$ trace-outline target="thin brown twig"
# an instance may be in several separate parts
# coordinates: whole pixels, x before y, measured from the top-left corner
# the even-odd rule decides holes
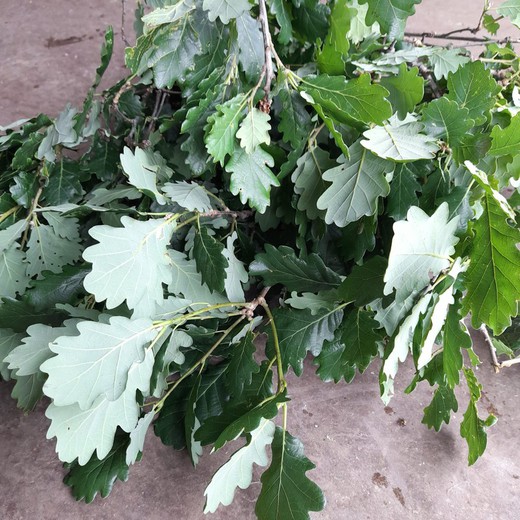
[[[152,134],[155,129],[155,125],[164,105],[167,94],[161,90],[157,90],[156,96],[155,105],[151,116],[148,128],[148,138]]]
[[[498,373],[501,367],[501,365],[498,360],[495,347],[492,342],[491,337],[487,329],[486,325],[482,325],[479,329],[488,345],[489,351],[490,351],[491,361],[495,371],[495,373]]]
[[[121,0],[122,9],[121,22],[121,36],[123,41],[127,47],[130,47],[131,45],[126,36],[125,24],[126,20],[126,0]]]
[[[436,98],[441,98],[442,94],[433,76],[432,71],[428,69],[424,64],[418,64],[418,68],[420,73],[428,82],[431,88],[433,93]]]
[[[117,92],[114,97],[112,103],[115,106],[117,106],[123,93],[132,88],[133,84],[134,83],[132,83],[137,74],[131,74],[133,75],[129,76]]]
[[[272,81],[275,77],[273,69],[272,56],[273,45],[269,27],[269,25],[265,0],[259,0],[259,17],[261,24],[264,42],[264,51],[266,72],[264,90],[266,98],[269,98]]]
[[[448,33],[438,34],[434,32],[405,32],[405,37],[418,38],[423,39],[427,38],[432,39],[440,39],[462,41],[475,42],[484,44],[485,43],[495,43],[499,44],[514,43],[520,43],[520,39],[512,39],[508,37],[502,39],[473,36],[458,36],[453,34],[453,31]]]
[[[267,294],[271,288],[270,286],[265,286],[256,298],[252,300],[248,306],[244,308],[243,313],[250,319],[252,319],[255,311],[257,307],[265,302],[265,298]]]
[[[228,216],[239,219],[246,219],[252,216],[253,212],[250,210],[243,210],[239,211],[229,210],[210,210],[210,211],[199,213],[199,217],[208,217],[212,218],[220,216]]]
[[[500,363],[500,368],[506,368],[520,363],[520,357],[517,357],[512,359],[504,361]]]
[[[516,364],[520,364],[520,357],[518,357],[500,362],[497,356],[496,349],[492,341],[492,339],[485,325],[482,325],[479,330],[483,335],[488,346],[489,347],[492,364],[496,373],[497,373],[503,368],[507,368],[512,366]]]

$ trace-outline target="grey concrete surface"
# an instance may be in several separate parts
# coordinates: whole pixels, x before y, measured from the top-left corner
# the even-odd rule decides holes
[[[410,368],[402,368],[397,386],[397,396],[385,410],[378,396],[377,363],[351,384],[325,385],[318,380],[309,362],[301,379],[289,377],[292,401],[289,408],[289,430],[304,441],[307,456],[318,465],[309,475],[324,489],[329,504],[323,513],[311,515],[316,520],[378,519],[509,520],[519,519],[520,493],[520,413],[518,409],[520,389],[520,365],[495,375],[491,369],[486,349],[480,345],[478,351],[483,363],[477,373],[486,391],[480,407],[481,413],[494,412],[500,420],[490,431],[486,455],[469,469],[466,464],[467,450],[458,430],[467,401],[466,390],[460,390],[460,409],[439,434],[421,425],[422,409],[430,402],[432,391],[426,384],[409,397],[401,394],[412,375]],[[22,415],[9,398],[10,383],[0,384],[0,520],[161,519],[202,520],[203,492],[213,473],[229,452],[211,456],[207,450],[198,468],[193,469],[186,455],[165,447],[151,433],[147,438],[143,460],[132,468],[128,483],[117,483],[110,497],[87,505],[75,502],[61,481],[65,472],[54,453],[54,441],[44,440],[49,421],[43,415],[44,403],[31,415]],[[56,115],[67,101],[79,105],[92,79],[105,26],[112,23],[116,31],[116,53],[106,81],[110,82],[124,75],[120,29],[120,0],[33,0],[0,0],[0,125],[41,111]],[[481,0],[425,0],[408,26],[415,31],[443,31],[478,20]],[[237,492],[234,504],[211,516],[216,520],[252,520],[254,501],[260,489],[258,471],[249,490]]]

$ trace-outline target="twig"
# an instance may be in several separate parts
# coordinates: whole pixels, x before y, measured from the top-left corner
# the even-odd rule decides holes
[[[276,355],[278,382],[277,394],[281,392],[286,388],[287,384],[284,375],[282,358],[278,334],[276,326],[273,315],[270,310],[269,306],[264,298],[258,298],[259,304],[263,307],[265,311],[270,324],[271,328],[273,343]]]
[[[516,364],[519,364],[520,362],[520,357],[517,357],[512,359],[504,361],[500,363],[500,368],[506,368]]]
[[[123,41],[127,47],[128,47],[132,46],[126,37],[125,27],[126,15],[126,0],[121,0],[122,9],[121,24],[121,36]]]
[[[236,211],[227,209],[225,210],[212,210],[198,214],[199,217],[208,217],[212,218],[220,216],[229,216],[236,219],[246,219],[252,216],[253,212],[250,210],[246,210]]]
[[[156,413],[160,411],[164,403],[169,396],[179,385],[183,381],[188,377],[196,370],[198,366],[202,366],[212,354],[229,335],[241,322],[245,316],[241,316],[227,329],[222,334],[222,335],[205,354],[178,379],[174,383],[160,400],[154,403],[148,403],[153,405],[153,411]]]
[[[248,306],[244,308],[243,312],[249,319],[253,318],[256,308],[264,302],[265,304],[265,298],[267,294],[271,288],[270,286],[265,286],[262,290],[258,296],[253,300],[252,300]]]
[[[270,96],[271,84],[274,77],[272,58],[273,45],[269,27],[265,0],[259,0],[259,17],[261,24],[264,42],[264,50],[266,73],[264,89],[266,100]]]
[[[499,44],[512,43],[520,43],[520,39],[512,39],[508,37],[507,38],[499,39],[483,37],[471,36],[460,36],[452,35],[453,31],[451,32],[442,34],[438,34],[433,32],[405,32],[406,37],[418,38],[441,39],[461,41],[475,42],[482,43],[495,43]]]
[[[428,82],[431,88],[433,93],[436,98],[441,98],[442,94],[436,82],[433,77],[432,72],[426,66],[422,64],[418,64],[418,68],[420,73]]]
[[[133,79],[136,77],[136,74],[131,74],[133,75],[129,76],[125,82],[118,91],[115,95],[112,102],[113,106],[117,107],[118,104],[121,96],[125,92],[131,88]]]
[[[156,96],[155,105],[151,116],[148,128],[148,134],[147,132],[148,138],[152,134],[155,129],[155,125],[164,105],[167,94],[161,90],[157,90]]]
[[[482,325],[479,330],[482,333],[489,348],[493,367],[494,367],[495,373],[498,373],[501,367],[501,365],[498,360],[495,347],[494,347],[493,343],[486,326]]]

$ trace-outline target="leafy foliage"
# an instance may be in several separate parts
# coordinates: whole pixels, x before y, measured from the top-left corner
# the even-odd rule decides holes
[[[457,224],[456,219],[449,221],[449,209],[447,204],[443,203],[430,218],[419,208],[413,207],[408,211],[407,220],[400,221],[394,224],[394,237],[392,241],[392,248],[389,255],[388,267],[384,277],[385,285],[384,294],[390,294],[395,288],[397,299],[402,300],[423,289],[429,282],[432,277],[436,277],[442,270],[448,268],[450,264],[450,257],[455,251],[454,245],[459,241],[455,234]]]
[[[260,277],[266,285],[272,285],[282,283],[290,290],[299,291],[307,290],[313,292],[337,287],[341,279],[336,273],[326,266],[318,255],[312,254],[303,259],[297,258],[294,250],[287,246],[282,246],[277,249],[270,245],[266,245],[265,252],[257,255],[255,260],[250,267],[255,276]]]
[[[469,450],[468,461],[470,465],[474,464],[479,457],[483,454],[487,444],[487,436],[486,429],[496,423],[496,417],[491,414],[486,420],[482,420],[478,415],[477,404],[481,396],[482,389],[473,372],[470,368],[465,368],[464,371],[470,394],[470,400],[460,428],[461,434],[467,441]]]
[[[395,114],[390,121],[363,133],[366,140],[361,141],[362,145],[383,159],[389,159],[396,162],[403,162],[414,161],[422,159],[432,159],[438,147],[433,136],[422,134],[423,125],[415,120],[414,116],[410,116],[401,122]]]
[[[515,219],[515,214],[503,197],[487,183],[487,179],[475,171],[476,179],[479,180],[485,191],[482,201],[483,212],[474,225],[476,235],[466,280],[467,293],[464,301],[465,309],[471,309],[473,322],[476,327],[485,322],[498,336],[511,324],[511,316],[516,316],[517,310],[516,297],[520,280],[520,252],[516,246],[520,241],[520,232],[509,224],[508,219]]]
[[[232,455],[229,461],[224,464],[215,474],[211,482],[204,492],[207,497],[205,512],[215,512],[219,504],[228,505],[232,502],[236,486],[245,489],[251,485],[253,465],[266,466],[268,461],[266,450],[266,446],[270,445],[273,439],[275,428],[274,423],[263,419],[258,427],[251,432],[249,442]]]
[[[112,448],[107,456],[100,460],[94,455],[86,464],[82,466],[76,461],[68,465],[69,471],[64,480],[65,484],[71,487],[72,493],[76,500],[83,500],[87,503],[92,502],[98,493],[104,498],[109,495],[116,480],[126,481],[128,479],[129,469],[125,462],[125,453],[128,440],[124,435],[118,435],[115,439]]]
[[[299,440],[288,433],[277,427],[272,446],[273,456],[270,468],[261,476],[262,488],[256,507],[256,513],[261,518],[271,519],[286,518],[305,519],[309,518],[309,511],[321,511],[325,504],[324,497],[319,487],[306,476],[306,472],[316,467],[303,455],[303,446]]]
[[[317,201],[318,209],[326,210],[325,219],[326,224],[334,223],[340,227],[344,227],[349,223],[358,221],[361,217],[373,215],[376,211],[378,198],[389,194],[390,189],[384,173],[390,173],[393,168],[393,164],[379,159],[362,147],[358,142],[349,148],[349,159],[342,165],[323,172],[323,179],[332,183],[325,191]]]
[[[46,395],[49,438],[56,437],[56,451],[70,471],[65,480],[76,498],[87,501],[109,494],[115,480],[126,480],[131,465],[139,461],[150,431],[174,449],[186,449],[194,465],[204,457],[203,445],[237,447],[207,485],[205,513],[231,503],[238,489],[250,486],[254,467],[265,468],[255,514],[261,519],[305,519],[325,506],[324,494],[306,473],[315,466],[304,456],[302,443],[287,431],[291,370],[299,377],[309,356],[323,381],[348,382],[380,357],[380,394],[385,404],[391,400],[400,364],[407,361],[416,371],[407,393],[426,380],[434,389],[422,423],[438,431],[458,409],[456,385],[466,381],[470,397],[461,426],[471,465],[483,454],[494,417],[480,419],[477,406],[483,391],[462,352],[477,363],[464,318],[471,312],[473,326],[490,328],[498,353],[517,363],[520,272],[518,213],[520,94],[514,85],[520,63],[511,44],[486,43],[482,59],[473,60],[465,49],[416,45],[402,39],[406,21],[420,0],[258,0],[149,0],[136,44],[125,52],[131,76],[102,92],[97,91],[113,50],[113,31],[107,31],[100,64],[81,111],[69,106],[53,121],[44,114],[0,129],[0,376],[13,381],[12,397],[28,412]],[[508,0],[497,8],[498,18],[485,11],[482,23],[493,33],[504,15],[519,25],[518,0]],[[512,183],[509,200],[499,192]],[[258,339],[266,334],[265,351]]]
[[[449,386],[440,385],[437,389],[431,402],[430,405],[425,408],[424,413],[423,423],[427,424],[429,428],[433,428],[437,431],[441,430],[442,422],[449,423],[451,416],[451,411],[456,412],[458,409],[458,404],[453,391]]]
[[[244,203],[249,202],[250,205],[261,213],[264,213],[268,205],[269,205],[271,186],[279,187],[279,182],[270,169],[275,164],[272,156],[261,148],[257,148],[249,155],[246,150],[240,149],[236,149],[232,159],[226,164],[226,170],[231,173],[230,186],[230,190],[232,194],[240,196],[240,200]]]

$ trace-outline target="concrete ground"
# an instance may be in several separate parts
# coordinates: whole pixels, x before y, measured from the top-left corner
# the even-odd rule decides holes
[[[499,416],[499,423],[489,431],[487,452],[471,469],[466,466],[467,449],[458,429],[468,399],[464,389],[460,393],[460,410],[439,434],[421,425],[422,409],[430,402],[432,390],[422,385],[410,397],[401,394],[412,375],[410,368],[402,368],[396,395],[389,408],[384,408],[378,396],[377,364],[349,385],[321,384],[309,363],[302,378],[289,377],[292,400],[289,407],[289,430],[303,440],[307,456],[318,465],[309,475],[324,489],[329,504],[323,513],[311,515],[318,520],[375,519],[383,516],[390,519],[511,520],[519,518],[520,494],[519,412],[520,366],[509,368],[495,375],[488,361],[488,353],[478,337],[478,352],[483,362],[477,373],[486,391],[480,406],[482,416],[489,411]],[[207,451],[198,468],[193,470],[186,454],[172,451],[150,433],[146,442],[143,461],[132,468],[128,483],[117,483],[110,497],[87,505],[75,502],[61,481],[65,472],[54,453],[54,441],[44,440],[48,424],[41,405],[35,412],[25,417],[9,398],[10,384],[0,382],[0,520],[167,519],[202,520],[203,490],[227,453],[211,455]],[[116,52],[107,79],[108,83],[124,75],[120,29],[120,0],[48,0],[41,2],[26,0],[1,0],[0,9],[0,125],[41,111],[56,115],[68,101],[79,105],[92,79],[105,26],[112,23],[116,31]],[[408,26],[410,30],[439,32],[477,23],[482,0],[425,0]],[[254,500],[260,489],[258,474],[249,490],[237,492],[234,504],[213,514],[215,520],[253,519]]]

